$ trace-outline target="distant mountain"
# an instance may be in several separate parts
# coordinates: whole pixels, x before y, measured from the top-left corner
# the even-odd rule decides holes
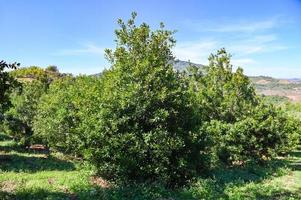
[[[301,79],[278,79],[270,77],[264,76],[252,76],[250,78],[254,85],[258,94],[262,94],[268,96],[275,96],[286,97],[291,100],[294,101],[301,101]]]
[[[292,78],[287,80],[290,80],[288,81],[294,82],[301,83],[301,78]]]
[[[192,65],[202,68],[205,66],[201,64],[198,64],[185,61],[177,60],[176,60],[172,62],[172,64],[174,68],[175,69],[179,71],[184,71],[190,66],[188,65]]]
[[[260,94],[268,96],[275,96],[284,97],[289,99],[293,101],[301,101],[301,78],[287,79],[279,79],[271,77],[265,76],[249,76],[250,79],[254,85],[258,94]],[[187,70],[190,64],[204,69],[205,65],[193,63],[185,61],[179,60],[174,60],[176,61],[171,61],[171,64],[175,67],[173,68],[181,72]],[[102,74],[100,73],[96,74],[92,75],[94,76],[99,76]]]
[[[173,64],[174,69],[175,69],[181,72],[186,70],[189,66],[190,65],[192,65],[202,68],[205,66],[201,64],[192,63],[187,61],[177,60],[179,59],[172,61],[171,62],[172,66]],[[102,73],[99,73],[91,75],[92,76],[97,76],[97,77],[101,76]]]

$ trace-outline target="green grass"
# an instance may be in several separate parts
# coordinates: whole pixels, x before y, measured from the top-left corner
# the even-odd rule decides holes
[[[209,177],[197,178],[185,187],[175,190],[168,189],[158,184],[130,184],[121,186],[112,184],[110,188],[103,188],[90,182],[93,172],[92,168],[79,161],[69,158],[61,153],[52,153],[48,155],[41,153],[30,152],[21,148],[8,137],[0,133],[0,199],[28,199],[32,200],[39,199],[125,199],[170,199],[225,199],[229,200],[242,199],[301,199],[301,151],[292,152],[290,157],[276,160],[265,163],[264,166],[251,165],[241,168],[215,169]]]

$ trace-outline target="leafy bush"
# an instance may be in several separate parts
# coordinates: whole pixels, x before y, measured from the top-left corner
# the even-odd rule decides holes
[[[54,73],[58,73],[59,71],[57,66],[51,65],[47,67],[46,66],[46,71],[53,72]]]
[[[169,61],[173,58],[171,50],[175,42],[172,36],[173,32],[165,30],[162,24],[160,29],[156,31],[151,31],[150,27],[144,23],[137,27],[134,22],[135,13],[132,18],[126,23],[119,19],[120,30],[116,30],[117,46],[115,50],[106,50],[106,55],[112,65],[112,69],[107,71],[102,77],[104,86],[97,116],[97,124],[93,120],[88,123],[87,127],[94,127],[89,132],[94,138],[93,143],[86,153],[90,161],[97,166],[100,174],[104,177],[122,181],[135,180],[159,180],[171,185],[181,184],[204,169],[205,158],[201,154],[203,140],[198,134],[196,127],[192,122],[193,113],[187,89],[188,83],[174,70]]]
[[[189,77],[175,72],[169,61],[173,59],[171,49],[175,43],[171,31],[164,30],[163,25],[156,31],[151,31],[150,27],[144,23],[139,26],[135,26],[135,13],[132,18],[126,23],[119,19],[120,30],[116,30],[117,46],[115,50],[106,50],[106,56],[112,65],[111,69],[104,72],[100,78],[85,77],[61,79],[51,84],[48,93],[41,98],[34,124],[35,136],[46,143],[61,150],[83,156],[96,166],[100,174],[104,177],[122,181],[137,180],[159,180],[173,186],[184,183],[192,177],[201,172],[205,172],[210,166],[210,159],[219,159],[226,163],[231,164],[235,161],[257,160],[270,157],[277,153],[289,150],[294,144],[297,127],[292,127],[288,118],[276,111],[273,107],[265,108],[261,104],[249,80],[240,68],[233,72],[229,54],[223,49],[219,50],[216,55],[209,56],[209,65],[204,74],[194,68]],[[213,143],[216,154],[212,153]]]
[[[30,127],[28,127],[26,123],[25,123],[21,120],[13,115],[8,113],[8,114],[5,115],[2,126],[2,131],[11,136],[14,140],[19,142],[24,145],[28,144],[29,139],[31,130]]]
[[[301,132],[298,121],[288,117],[287,115],[280,110],[275,109],[273,106],[262,104],[256,107],[250,116],[234,123],[227,123],[219,121],[212,121],[204,126],[209,134],[215,135],[218,140],[216,150],[218,158],[223,162],[230,165],[234,163],[238,163],[243,164],[249,160],[256,161],[260,161],[272,158],[277,155],[289,152],[298,144]]]
[[[3,128],[5,132],[11,135],[14,139],[19,141],[24,145],[29,145],[30,143],[31,135],[33,134],[32,127],[33,122],[36,112],[40,97],[46,92],[50,83],[55,79],[60,78],[64,74],[60,74],[58,70],[54,71],[47,71],[39,67],[33,66],[32,67],[24,68],[17,69],[9,72],[10,76],[15,78],[21,82],[22,90],[18,88],[12,91],[9,97],[11,102],[11,108],[5,113],[4,118],[4,124]]]
[[[98,112],[98,108],[93,106],[100,101],[96,99],[101,95],[99,94],[101,85],[98,79],[91,77],[79,77],[75,78],[71,77],[66,77],[55,81],[51,84],[49,89],[46,94],[43,95],[37,109],[37,114],[34,120],[33,128],[34,130],[34,137],[36,141],[41,141],[50,146],[66,152],[79,155],[83,155],[83,150],[87,148],[86,143],[89,137],[87,130],[89,130],[96,125],[87,128],[83,123],[87,120],[92,120],[92,112]]]
[[[106,56],[111,64],[111,69],[103,72],[100,77],[68,77],[57,80],[50,84],[49,90],[40,98],[33,124],[34,138],[41,141],[50,146],[66,152],[82,156],[97,167],[98,173],[103,177],[123,182],[136,181],[160,181],[170,186],[175,186],[183,184],[200,173],[204,173],[210,168],[213,161],[226,163],[230,165],[234,163],[243,163],[249,160],[257,160],[267,159],[279,153],[284,153],[292,149],[298,141],[299,130],[298,123],[294,121],[274,107],[263,104],[261,99],[255,94],[255,90],[250,81],[243,73],[241,67],[233,72],[229,54],[223,48],[209,57],[209,65],[202,70],[192,66],[188,74],[176,72],[171,65],[173,58],[171,50],[175,44],[172,31],[165,30],[162,23],[159,30],[152,31],[147,24],[135,25],[136,13],[127,23],[118,19],[120,29],[116,30],[116,50],[106,50]]]
[[[300,131],[298,128],[298,122],[291,119],[277,108],[265,103],[264,99],[260,98],[255,94],[255,90],[248,77],[247,78],[240,67],[234,73],[230,61],[231,57],[223,48],[209,57],[209,65],[205,70],[205,74],[193,66],[190,69],[190,86],[191,96],[198,110],[199,119],[203,119],[203,126],[200,122],[201,132],[214,136],[215,150],[216,154],[212,154],[213,158],[217,158],[227,164],[231,164],[234,162],[244,162],[248,160],[260,160],[272,157],[280,153],[286,152],[294,148]]]
[[[66,75],[68,74],[60,73],[57,67],[55,66],[50,66],[45,69],[42,68],[37,66],[31,66],[29,67],[25,67],[19,68],[16,70],[10,72],[10,75],[16,78],[20,81],[25,82],[30,82],[34,80],[40,81],[41,82],[45,84],[50,84],[52,81],[62,77],[68,76]]]
[[[225,49],[219,49],[216,54],[211,54],[209,58],[209,64],[205,69],[205,73],[200,72],[194,66],[190,70],[191,76],[190,80],[193,93],[192,96],[195,96],[199,112],[206,121],[214,120],[218,120],[226,122],[234,122],[240,120],[252,110],[258,103],[258,98],[255,93],[255,90],[247,76],[243,75],[243,70],[240,68],[233,72],[230,60],[231,56],[227,53]]]
[[[0,121],[1,119],[0,123],[3,119],[3,115],[6,110],[11,106],[11,102],[9,96],[13,89],[17,87],[19,87],[19,85],[16,79],[11,76],[7,70],[10,69],[15,70],[19,65],[18,63],[8,64],[6,62],[2,61],[0,61]]]
[[[279,105],[281,108],[291,116],[295,118],[300,120],[301,118],[301,103],[299,102],[288,102],[290,101],[283,103]]]
[[[30,137],[33,133],[32,132],[32,127],[33,119],[36,113],[37,106],[40,98],[42,94],[46,92],[47,86],[43,83],[39,81],[33,80],[35,81],[23,83],[21,91],[17,89],[13,91],[10,97],[12,103],[12,107],[5,114],[4,131],[10,135],[16,140],[20,141],[21,140],[24,145],[29,145],[30,141]]]

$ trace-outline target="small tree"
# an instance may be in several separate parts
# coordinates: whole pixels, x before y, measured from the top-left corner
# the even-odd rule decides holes
[[[7,70],[13,69],[12,70],[16,69],[19,65],[18,63],[7,64],[6,62],[2,61],[0,61],[0,119],[3,118],[3,113],[11,106],[11,102],[9,98],[9,95],[13,89],[19,85],[16,79],[15,79],[11,76]]]
[[[301,130],[299,127],[300,122],[292,118],[288,117],[285,113],[271,105],[261,104],[252,110],[251,115],[234,123],[227,123],[219,121],[210,124],[212,134],[218,135],[219,141],[217,148],[217,153],[219,157],[224,163],[231,164],[235,161],[238,161],[243,163],[250,160],[258,162],[275,157],[277,155],[286,153],[295,148],[299,141]],[[213,132],[217,130],[219,132]]]
[[[205,120],[219,120],[231,123],[242,119],[246,115],[258,104],[258,98],[256,95],[255,90],[248,77],[243,74],[242,68],[238,68],[234,73],[230,61],[231,55],[227,53],[225,49],[219,49],[216,54],[211,54],[209,57],[209,65],[205,69],[205,73],[202,75],[197,69],[193,68],[190,70],[192,74],[191,82],[194,82],[190,85],[193,87],[197,97],[201,113]]]
[[[12,104],[12,106],[5,114],[5,119],[4,126],[5,132],[9,134],[14,137],[14,139],[24,145],[29,145],[31,137],[33,133],[32,129],[34,117],[35,117],[40,98],[48,89],[49,85],[52,81],[61,77],[59,73],[54,73],[47,71],[42,68],[35,66],[24,68],[20,68],[13,71],[9,72],[10,75],[20,80],[22,84],[22,91],[16,89],[12,91],[9,97]]]
[[[59,73],[58,67],[53,65],[49,65],[51,66],[46,67],[46,71],[54,72],[55,73]]]
[[[93,140],[89,139],[92,131],[99,131],[94,128],[97,127],[97,122],[94,118],[99,111],[99,99],[102,83],[98,78],[92,77],[81,76],[76,78],[70,77],[66,77],[56,80],[51,84],[47,93],[43,94],[38,105],[33,125],[34,135],[34,139],[42,142],[54,148],[64,152],[70,153],[70,154],[83,156],[83,152],[88,148],[88,140],[90,145],[94,145]]]
[[[230,60],[231,56],[227,53],[225,49],[219,49],[216,54],[211,54],[209,58],[209,64],[204,73],[200,73],[199,69],[195,67],[190,67],[190,90],[192,99],[197,110],[195,115],[199,121],[201,120],[206,123],[200,123],[202,133],[206,135],[212,135],[215,139],[215,155],[223,162],[227,164],[231,164],[235,161],[261,160],[272,157],[282,152],[286,152],[293,148],[298,140],[299,129],[294,124],[291,119],[276,108],[270,105],[266,104],[256,95],[255,90],[248,77],[243,74],[243,70],[239,67],[234,73]]]
[[[22,91],[15,90],[11,93],[10,98],[12,103],[12,107],[5,113],[6,119],[4,125],[5,131],[9,134],[14,137],[15,140],[20,141],[24,145],[29,145],[30,140],[30,136],[33,134],[32,129],[33,121],[37,111],[37,107],[39,103],[40,98],[46,91],[48,86],[44,83],[37,80],[30,82],[26,82],[22,84]]]
[[[134,25],[136,16],[135,12],[127,23],[118,19],[120,29],[116,30],[116,50],[106,50],[106,56],[111,63],[112,69],[106,72],[103,76],[104,83],[98,116],[97,128],[93,131],[95,144],[87,152],[91,161],[97,166],[101,175],[110,178],[122,180],[160,180],[172,185],[181,184],[201,170],[204,164],[201,152],[203,146],[199,144],[203,141],[194,132],[195,126],[192,122],[192,110],[189,98],[189,94],[186,89],[188,85],[180,75],[174,71],[170,62],[173,58],[171,49],[175,44],[172,31],[165,30],[162,23],[159,30],[152,31],[148,25],[143,23],[139,26]]]

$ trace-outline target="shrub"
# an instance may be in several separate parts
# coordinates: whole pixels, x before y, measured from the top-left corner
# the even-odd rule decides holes
[[[212,121],[205,127],[209,134],[215,135],[218,140],[216,150],[218,158],[224,163],[230,165],[234,163],[234,162],[243,164],[244,163],[251,160],[257,162],[272,158],[280,154],[286,153],[295,148],[299,141],[300,133],[300,129],[298,126],[298,122],[290,118],[280,110],[276,109],[272,106],[262,104],[256,107],[250,116],[234,123],[227,123],[219,121]]]
[[[29,145],[31,141],[32,130],[33,120],[36,114],[37,106],[39,102],[41,96],[47,91],[48,87],[52,80],[57,79],[61,77],[61,75],[58,71],[54,72],[49,72],[41,68],[33,66],[34,67],[23,68],[17,69],[13,71],[9,72],[9,75],[16,78],[21,81],[22,89],[21,91],[19,88],[12,91],[9,97],[12,105],[10,109],[5,113],[4,126],[3,128],[5,132],[9,134],[24,145]]]
[[[12,136],[15,140],[19,141],[22,140],[22,145],[29,145],[30,141],[30,137],[32,134],[32,125],[34,116],[35,116],[38,103],[41,96],[47,90],[47,85],[39,81],[33,81],[31,82],[27,82],[22,84],[22,89],[21,91],[17,89],[13,91],[10,97],[12,103],[12,107],[5,114],[4,131]]]
[[[196,127],[192,122],[193,114],[186,82],[173,68],[170,63],[172,56],[171,50],[175,42],[172,36],[173,32],[165,30],[162,24],[159,30],[151,31],[150,27],[144,23],[139,26],[134,25],[135,13],[132,18],[126,23],[119,19],[120,30],[116,30],[117,46],[115,50],[106,50],[106,55],[112,65],[112,69],[107,71],[102,77],[104,83],[102,97],[99,103],[100,108],[96,118],[97,124],[92,120],[87,127],[92,127],[90,134],[94,135],[93,144],[88,150],[86,154],[91,162],[97,166],[100,174],[104,177],[122,181],[138,180],[158,180],[170,185],[182,184],[205,168],[201,151],[204,145],[202,138],[198,135]]]
[[[23,121],[11,114],[7,114],[6,113],[5,118],[3,121],[2,127],[2,131],[11,136],[12,136],[13,139],[23,145],[27,145],[29,140],[31,130],[30,129]]]
[[[53,72],[54,73],[58,73],[59,71],[57,66],[51,65],[47,67],[46,66],[46,71]]]
[[[53,147],[66,152],[82,156],[97,167],[98,173],[105,178],[122,182],[141,181],[148,182],[159,181],[170,186],[177,186],[185,183],[197,174],[204,173],[209,169],[212,160],[221,161],[230,165],[236,161],[243,162],[250,160],[260,160],[272,157],[278,153],[289,151],[296,144],[299,129],[297,124],[281,112],[272,107],[266,106],[256,94],[251,82],[243,73],[240,67],[233,73],[229,55],[223,48],[209,57],[209,64],[204,71],[193,66],[188,74],[182,74],[175,71],[171,65],[173,58],[171,50],[175,44],[172,31],[165,30],[162,23],[159,30],[152,31],[147,24],[135,25],[136,13],[127,23],[118,19],[120,29],[116,30],[116,50],[106,50],[106,57],[111,64],[111,69],[104,72],[98,77],[68,77],[54,81],[47,92],[41,97],[33,123],[34,137]]]
[[[97,99],[100,95],[98,89],[101,85],[98,79],[91,77],[79,77],[75,78],[71,77],[67,77],[54,81],[51,85],[47,93],[42,96],[37,109],[37,114],[34,120],[33,128],[35,140],[40,141],[52,147],[71,154],[82,155],[82,150],[87,148],[87,141],[89,137],[86,128],[88,128],[82,124],[87,120],[92,120],[91,114],[99,111],[96,107],[92,107],[99,102]],[[87,129],[89,130],[96,125],[92,125]]]
[[[195,115],[199,121],[204,121],[198,124],[201,126],[201,133],[210,135],[214,138],[215,150],[216,154],[211,155],[213,158],[217,158],[223,162],[230,165],[235,161],[260,160],[273,157],[279,153],[287,152],[295,146],[299,132],[297,124],[299,123],[291,119],[281,111],[273,106],[265,103],[263,99],[257,96],[249,78],[244,75],[240,67],[233,73],[230,61],[231,56],[223,48],[209,57],[209,66],[205,67],[204,73],[196,67],[192,66],[189,71],[190,89],[191,96],[197,110]]]
[[[211,54],[209,58],[209,64],[205,71],[204,75],[199,78],[193,85],[196,86],[197,98],[202,116],[207,120],[218,120],[231,123],[240,120],[252,110],[258,103],[258,98],[256,95],[255,90],[248,77],[243,74],[243,70],[239,68],[234,72],[230,61],[231,55],[228,54],[225,49],[219,49],[216,54]]]
[[[15,79],[11,76],[7,70],[10,69],[15,70],[19,65],[18,63],[8,64],[6,62],[2,61],[0,61],[0,121],[1,119],[0,123],[3,119],[3,115],[6,110],[10,108],[11,104],[11,102],[9,96],[13,89],[20,86],[19,85],[19,84],[16,79]]]

